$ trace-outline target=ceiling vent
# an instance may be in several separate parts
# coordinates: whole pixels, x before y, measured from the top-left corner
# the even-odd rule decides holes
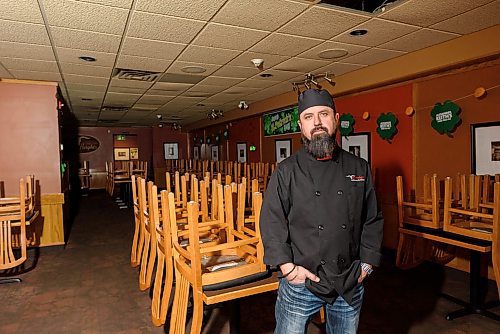
[[[399,0],[322,0],[318,3],[328,5],[345,8],[371,13],[375,13],[377,14],[381,12],[385,11],[386,7],[387,6],[396,2],[399,2]]]
[[[113,77],[115,78],[127,80],[135,80],[149,82],[153,82],[157,80],[161,75],[163,73],[159,72],[154,72],[141,70],[127,69],[115,68]]]

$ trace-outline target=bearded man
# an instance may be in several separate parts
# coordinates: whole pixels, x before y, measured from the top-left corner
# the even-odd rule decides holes
[[[302,136],[303,148],[279,164],[272,176],[265,194],[260,219],[260,227],[264,248],[264,261],[269,265],[278,267],[281,274],[275,310],[276,324],[275,334],[305,334],[310,318],[324,306],[327,320],[326,325],[327,333],[356,333],[363,299],[363,281],[381,261],[380,251],[383,229],[383,217],[378,207],[368,162],[341,149],[336,141],[339,119],[332,97],[326,90],[308,89],[300,94],[298,103],[299,121]]]

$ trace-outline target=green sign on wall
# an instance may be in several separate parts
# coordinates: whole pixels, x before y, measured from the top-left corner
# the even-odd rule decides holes
[[[431,122],[431,126],[437,131],[441,134],[451,135],[459,124],[460,122],[460,107],[456,104],[449,100],[445,100],[444,104],[438,103],[437,102],[431,112],[432,121]]]
[[[292,107],[267,114],[263,115],[264,136],[270,136],[301,132],[298,124],[299,117],[298,114],[298,107]]]

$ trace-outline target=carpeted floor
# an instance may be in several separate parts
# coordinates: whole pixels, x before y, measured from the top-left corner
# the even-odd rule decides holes
[[[30,250],[29,257],[21,276],[24,282],[0,285],[0,333],[167,333],[168,329],[153,327],[150,318],[150,293],[138,291],[138,270],[130,267],[130,250],[133,228],[133,219],[131,209],[120,209],[102,192],[91,192],[88,196],[82,197],[79,213],[75,220],[67,246]],[[407,333],[418,334],[441,333],[500,333],[500,323],[477,315],[470,315],[450,322],[443,318],[448,313],[460,307],[439,295],[444,292],[462,299],[468,298],[468,274],[433,264],[425,264],[415,269],[404,271],[394,268],[392,256],[388,255],[383,266],[365,283],[365,299],[360,322],[359,333]],[[275,292],[240,300],[241,320],[240,333],[264,334],[272,333],[274,328],[274,310]],[[203,333],[229,333],[228,319],[232,304],[227,304],[211,311]],[[498,298],[495,285],[489,281],[487,301]],[[311,323],[307,333],[324,333],[321,328]],[[500,307],[495,307],[493,311],[500,315]]]

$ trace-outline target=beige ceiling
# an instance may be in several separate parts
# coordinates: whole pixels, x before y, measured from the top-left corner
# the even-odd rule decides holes
[[[365,13],[322,4],[317,0],[16,0],[0,0],[0,78],[57,81],[65,98],[76,116],[84,126],[137,125],[147,126],[159,123],[156,114],[161,114],[164,121],[175,121],[186,124],[205,119],[210,109],[233,110],[241,100],[251,103],[290,91],[292,82],[302,80],[305,73],[331,73],[338,76],[499,24],[500,20],[500,0],[402,0],[375,14]],[[115,78],[117,69],[129,69],[161,73],[151,82]],[[324,50],[346,50],[341,58],[325,59],[318,56]],[[363,36],[350,36],[349,31],[365,28],[369,32]],[[256,68],[251,61],[254,57],[264,59],[264,68]],[[87,62],[80,60],[80,56],[94,57],[97,61]],[[264,73],[273,75],[266,78],[260,76]]]

